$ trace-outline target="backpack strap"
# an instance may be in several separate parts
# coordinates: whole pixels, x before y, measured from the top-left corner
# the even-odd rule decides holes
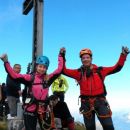
[[[33,82],[34,82],[35,76],[34,72],[33,74],[32,72],[31,77],[30,83],[29,81],[27,84],[25,84],[24,90],[23,88],[22,99],[23,104],[25,104],[25,101],[28,96],[30,91],[31,91]]]
[[[104,94],[106,97],[107,94],[106,87],[104,83],[103,78],[101,74],[101,70],[104,68],[101,66],[97,68],[97,71],[96,71],[102,81],[104,89]]]
[[[30,101],[34,103],[35,102],[37,101],[35,100],[39,101],[33,96],[32,91],[32,86],[35,85],[42,85],[44,89],[45,88],[48,88],[49,86],[48,81],[45,80],[45,82],[43,79],[42,83],[34,83],[35,77],[35,73],[32,73],[31,75],[30,73],[31,79],[25,86],[24,91],[23,89],[22,100],[24,105],[27,98],[31,98],[32,100]]]
[[[77,82],[77,86],[79,84],[84,74],[84,69],[82,65],[79,69],[78,67],[78,71],[81,72],[80,77],[80,78]]]

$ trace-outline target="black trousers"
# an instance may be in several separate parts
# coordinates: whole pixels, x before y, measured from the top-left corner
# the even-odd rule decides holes
[[[69,125],[72,125],[73,127],[74,119],[71,114],[67,105],[65,102],[60,101],[56,104],[57,105],[53,107],[54,117],[56,118],[60,118],[62,123],[62,127],[68,127],[70,130],[71,126]]]
[[[35,114],[27,112],[25,112],[24,115],[24,119],[25,129],[28,130],[36,130],[37,120],[37,116]]]
[[[97,115],[98,118],[103,128],[103,130],[114,130],[114,128],[112,118],[110,114],[111,111],[108,103],[104,97],[104,101],[102,98],[98,98],[92,102],[94,103],[92,104],[88,101],[90,100],[84,100],[81,102],[81,106],[80,111],[84,111],[83,116],[85,125],[87,130],[96,130],[95,121],[95,116]],[[93,110],[92,108],[93,106]]]
[[[37,121],[37,119],[40,126],[40,129],[43,130],[49,129],[51,124],[51,118],[50,113],[44,113],[43,118],[44,119],[41,119],[39,114],[28,112],[24,112],[24,119],[25,129],[28,130],[36,130]]]
[[[112,123],[112,118],[111,117],[107,118],[109,117],[105,118],[100,118],[98,117],[99,120],[103,128],[103,130],[114,130],[113,121]],[[92,112],[92,116],[91,119],[86,118],[83,114],[84,119],[85,127],[86,125],[86,130],[96,130],[95,121],[95,112]]]
[[[53,107],[54,116],[63,120],[68,120],[66,119],[72,118],[72,116],[66,103],[64,102],[59,101],[56,105],[56,106]]]

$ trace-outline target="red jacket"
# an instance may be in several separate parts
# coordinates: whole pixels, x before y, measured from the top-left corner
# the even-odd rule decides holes
[[[81,71],[78,70],[80,69],[67,69],[65,65],[64,66],[63,73],[68,76],[77,80],[78,82],[79,80],[80,90],[80,94],[86,96],[96,96],[104,94],[104,83],[103,83],[106,76],[110,74],[116,73],[116,72],[120,71],[123,66],[126,59],[126,55],[121,54],[119,59],[117,63],[113,66],[109,67],[102,67],[102,71],[101,69],[100,73],[102,77],[102,80],[101,78],[97,72],[97,68],[98,68],[96,65],[92,64],[93,68],[92,71],[92,75],[91,73],[90,77],[86,77],[86,72],[84,72],[84,74],[81,79]]]

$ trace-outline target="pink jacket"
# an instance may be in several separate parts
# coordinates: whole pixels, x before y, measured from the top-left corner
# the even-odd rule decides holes
[[[33,85],[32,88],[32,92],[34,97],[38,100],[44,101],[46,98],[48,94],[49,88],[43,88],[43,85],[41,84],[37,84],[39,85]],[[10,66],[9,62],[5,62],[4,66],[5,66],[6,71],[13,79],[17,79],[21,80],[25,82],[31,81],[32,76],[29,74],[19,74],[15,73],[11,66]],[[61,73],[61,72],[63,68],[63,59],[59,54],[58,61],[58,67],[53,73],[49,74],[49,80],[52,80],[53,77]],[[41,75],[37,73],[36,72],[34,80],[34,84],[37,83],[42,83],[43,79],[45,75]],[[36,110],[36,106],[37,105],[33,104],[27,108],[28,111],[33,112]]]

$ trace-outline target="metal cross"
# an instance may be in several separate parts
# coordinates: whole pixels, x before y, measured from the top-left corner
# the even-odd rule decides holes
[[[33,41],[32,56],[32,71],[34,71],[36,59],[37,57],[38,56],[43,54],[43,8],[44,0],[25,0],[23,3],[23,14],[26,15],[29,13],[32,8],[34,9],[33,12]]]

